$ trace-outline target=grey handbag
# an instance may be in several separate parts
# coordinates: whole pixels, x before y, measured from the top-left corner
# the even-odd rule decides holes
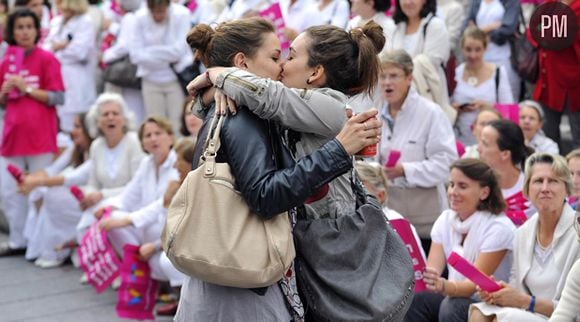
[[[307,317],[316,321],[402,321],[412,301],[415,281],[412,261],[406,248],[397,234],[388,223],[377,200],[366,192],[358,179],[353,178],[352,185],[357,201],[357,206],[354,214],[331,219],[323,219],[309,220],[300,215],[294,230],[294,234],[297,256],[295,260],[298,286],[306,307]]]
[[[112,62],[108,63],[106,67],[103,72],[103,79],[107,82],[111,83],[120,87],[137,89],[141,89],[141,79],[137,75],[137,66],[130,61],[129,55],[126,55],[121,58]]]

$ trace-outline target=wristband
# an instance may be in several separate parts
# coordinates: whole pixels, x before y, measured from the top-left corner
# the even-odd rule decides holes
[[[536,312],[535,311],[535,309],[536,297],[533,295],[532,294],[529,306],[527,310],[528,311],[532,313]]]

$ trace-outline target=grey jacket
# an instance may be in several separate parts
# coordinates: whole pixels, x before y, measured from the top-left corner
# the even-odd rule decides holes
[[[300,158],[313,152],[332,139],[339,133],[346,121],[346,115],[345,111],[347,98],[344,94],[328,88],[314,89],[292,89],[285,87],[282,83],[258,77],[245,71],[235,68],[231,68],[219,76],[215,85],[240,105],[247,106],[249,110],[261,118],[275,121],[287,128],[300,133],[300,137],[294,149],[294,158]],[[305,204],[306,211],[309,218],[317,218],[326,217],[335,218],[343,214],[353,213],[355,209],[355,201],[350,182],[350,173],[346,173],[330,183],[328,192],[322,199]]]

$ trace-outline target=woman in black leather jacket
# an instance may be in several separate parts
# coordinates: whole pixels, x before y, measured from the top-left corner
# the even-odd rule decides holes
[[[260,119],[242,107],[236,115],[227,116],[221,130],[221,145],[217,158],[217,162],[227,162],[236,180],[237,188],[254,212],[266,219],[301,204],[320,187],[353,167],[350,156],[365,146],[377,143],[380,121],[364,121],[376,115],[376,109],[351,118],[336,138],[328,142],[313,153],[294,162],[284,144],[276,123]],[[190,277],[184,285],[176,321],[287,321],[292,320],[301,321],[303,317],[297,294],[288,281],[281,281],[282,286],[273,285],[265,289],[253,291],[215,285]],[[208,26],[199,26],[193,29],[188,36],[189,45],[198,49],[197,54],[206,66],[235,66],[263,77],[278,79],[281,71],[278,61],[280,53],[280,44],[275,35],[273,26],[264,20],[252,18],[222,24],[214,30]],[[204,114],[204,124],[199,133],[194,159],[199,160],[214,112],[212,105]],[[284,303],[284,298],[288,300],[289,305]],[[286,306],[293,308],[290,313]]]

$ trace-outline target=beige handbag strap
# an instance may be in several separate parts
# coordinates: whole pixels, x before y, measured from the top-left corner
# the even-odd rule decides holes
[[[226,116],[222,116],[216,115],[212,120],[210,127],[210,133],[208,134],[208,138],[206,142],[204,152],[203,154],[205,161],[203,165],[205,169],[204,172],[204,177],[211,177],[215,176],[215,159],[221,145],[220,135],[221,131],[222,123]],[[214,130],[214,125],[217,118],[218,120],[217,125]]]

